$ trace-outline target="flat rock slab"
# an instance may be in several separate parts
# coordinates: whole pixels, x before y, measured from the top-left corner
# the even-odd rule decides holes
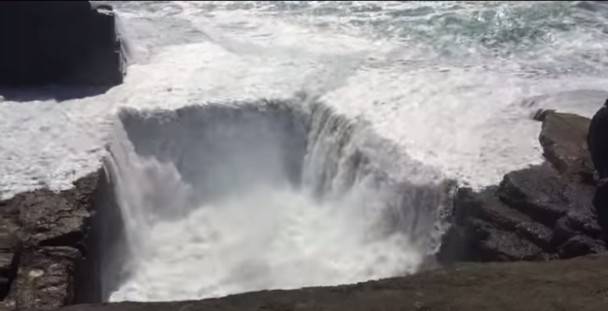
[[[185,302],[145,303],[118,303],[112,304],[78,305],[62,308],[61,311],[159,311],[252,310],[374,310],[425,311],[515,310],[520,311],[585,310],[608,310],[608,257],[602,254],[568,260],[561,260],[541,263],[530,262],[476,264],[462,264],[449,268],[430,271],[407,277],[389,279],[344,286],[311,288],[282,291],[278,290],[256,292],[230,296],[224,298]]]

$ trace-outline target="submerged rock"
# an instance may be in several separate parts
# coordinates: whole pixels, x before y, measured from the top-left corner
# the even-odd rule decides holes
[[[548,111],[544,111],[535,117],[544,123],[539,138],[547,161],[543,164],[508,173],[498,186],[489,187],[477,193],[469,189],[460,189],[455,199],[451,227],[445,235],[438,257],[441,262],[446,263],[457,261],[491,261],[544,260],[558,258],[569,258],[587,254],[604,252],[606,247],[592,201],[594,191],[593,168],[586,145],[586,139],[589,120],[579,116]]]
[[[114,85],[122,83],[124,56],[121,52],[121,44],[116,32],[114,13],[105,6],[103,10],[92,8],[88,1],[3,1],[0,5],[0,77],[0,86],[26,86],[50,84]]]

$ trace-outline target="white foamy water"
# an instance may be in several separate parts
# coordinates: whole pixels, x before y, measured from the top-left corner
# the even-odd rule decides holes
[[[7,198],[20,191],[46,186],[59,190],[70,186],[70,182],[98,167],[107,142],[115,142],[115,113],[122,108],[173,110],[183,106],[227,103],[234,100],[249,102],[263,98],[290,98],[300,91],[315,97],[325,105],[390,144],[365,143],[350,151],[364,150],[374,164],[374,172],[400,172],[392,181],[428,185],[449,177],[476,187],[497,183],[506,172],[542,161],[537,137],[540,125],[529,117],[537,108],[554,108],[590,116],[607,98],[608,9],[603,3],[581,2],[473,3],[469,2],[419,3],[387,2],[184,2],[114,3],[132,55],[125,82],[102,95],[58,102],[53,100],[0,101],[0,196]],[[153,169],[140,177],[163,182],[135,188],[129,209],[131,226],[147,225],[133,236],[146,232],[149,239],[140,243],[150,247],[133,274],[113,298],[146,300],[206,297],[254,289],[348,282],[415,271],[428,242],[422,237],[433,234],[432,220],[416,227],[416,215],[436,216],[434,212],[422,212],[417,188],[406,195],[406,203],[392,204],[407,228],[404,232],[384,235],[380,244],[363,244],[364,232],[373,232],[391,217],[381,216],[356,223],[359,214],[370,209],[364,204],[348,213],[340,208],[353,190],[334,190],[351,177],[347,172],[321,186],[312,182],[322,180],[323,170],[334,171],[337,165],[309,167],[309,188],[335,194],[333,200],[316,200],[301,187],[281,187],[261,198],[258,191],[247,189],[238,197],[226,196],[220,204],[208,204],[190,192],[200,179],[183,182],[187,170]],[[189,207],[178,217],[161,214],[157,219],[138,219],[151,205],[160,210],[170,204]],[[254,211],[273,214],[262,221],[271,228],[255,236],[257,218],[245,227],[242,218]],[[314,257],[302,265],[307,273],[288,272],[289,268],[306,255]],[[328,147],[329,156],[321,155],[314,163],[321,164],[333,154],[338,162],[340,153]],[[209,278],[185,278],[200,266]],[[241,245],[256,247],[268,242],[267,252],[254,253]],[[390,202],[379,188],[372,187],[371,197]],[[355,222],[350,227],[327,216],[335,214]],[[145,193],[158,193],[159,188],[174,196],[149,198]],[[226,270],[209,269],[217,259],[226,262]],[[124,166],[143,162],[137,153]],[[245,210],[240,200],[255,203],[256,208]],[[189,286],[165,286],[168,278]],[[210,224],[194,230],[186,229],[199,221]],[[143,185],[140,178],[123,184],[127,190],[129,185]],[[326,147],[340,142],[340,138],[326,138]],[[323,244],[340,238],[337,249]],[[383,253],[388,264],[376,264]],[[253,276],[234,279],[234,275],[247,275],[254,270]],[[293,224],[276,229],[272,224]],[[240,216],[230,217],[241,206]],[[320,258],[336,258],[337,264]],[[281,250],[280,243],[294,247]],[[126,145],[139,141],[125,139]],[[278,270],[266,269],[271,263]],[[197,171],[196,164],[187,168]]]
[[[344,114],[369,121],[379,132],[395,141],[416,158],[441,168],[448,175],[477,186],[495,183],[506,172],[541,160],[536,135],[540,125],[529,120],[528,115],[536,108],[553,105],[552,101],[539,102],[532,107],[520,104],[525,98],[568,91],[589,90],[605,92],[606,8],[602,3],[393,3],[270,3],[266,2],[224,3],[113,3],[121,18],[122,31],[129,40],[133,63],[124,84],[100,96],[57,102],[50,100],[20,102],[0,101],[0,129],[4,134],[0,146],[0,190],[5,198],[17,192],[47,185],[56,189],[69,187],[71,180],[97,167],[107,132],[108,118],[119,107],[171,107],[242,98],[285,97],[302,90],[323,94],[325,100]],[[578,100],[562,101],[561,109],[582,112],[589,117],[601,103],[604,92],[582,103]]]
[[[367,130],[333,114],[327,109],[318,107],[302,118],[286,103],[280,102],[281,110],[275,110],[260,103],[231,107],[216,106],[179,108],[176,112],[160,111],[150,114],[124,113],[115,129],[108,166],[124,220],[130,252],[123,271],[103,270],[105,294],[111,301],[133,300],[154,301],[205,298],[255,290],[350,283],[416,272],[424,257],[435,250],[442,229],[438,220],[448,203],[449,194],[436,171],[392,152],[391,147]],[[126,281],[112,283],[116,272],[127,274]],[[380,148],[386,152],[377,156],[370,148]]]
[[[132,264],[132,276],[109,296],[111,301],[133,300],[149,301],[181,300],[214,297],[255,290],[281,288],[286,289],[308,286],[350,283],[413,272],[421,262],[421,252],[413,247],[405,235],[397,234],[375,239],[372,235],[378,223],[377,217],[356,209],[357,205],[323,204],[313,201],[307,196],[289,189],[263,187],[254,189],[213,205],[202,205],[179,221],[158,221],[145,231],[146,239],[140,246],[143,250],[135,255],[144,257]]]

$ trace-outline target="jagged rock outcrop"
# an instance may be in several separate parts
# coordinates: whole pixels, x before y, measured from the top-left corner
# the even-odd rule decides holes
[[[492,261],[543,260],[561,258],[567,258],[606,251],[606,247],[592,201],[595,186],[593,176],[593,167],[586,144],[586,138],[590,120],[573,114],[558,113],[554,111],[543,111],[535,117],[543,123],[539,138],[547,161],[543,164],[508,173],[498,186],[489,187],[477,193],[467,188],[459,189],[454,201],[454,207],[451,227],[446,234],[438,258],[445,263],[456,261]]]
[[[573,114],[565,113],[557,113],[554,111],[550,110],[548,111],[541,111],[536,115],[536,120],[542,121],[542,129],[539,138],[540,143],[543,148],[545,158],[550,163],[566,178],[572,178],[574,182],[593,183],[593,176],[594,168],[587,145],[587,136],[590,125],[590,119]]]
[[[88,1],[1,1],[0,6],[0,76],[0,86],[27,86],[51,84],[113,85],[122,83],[124,56],[121,52],[121,44],[116,32],[115,17],[109,5],[95,10]]]
[[[76,301],[78,271],[88,270],[84,265],[91,264],[88,254],[92,247],[89,236],[92,232],[91,227],[100,180],[104,178],[102,170],[88,175],[76,181],[72,189],[59,192],[42,189],[21,193],[8,200],[0,201],[0,310],[53,310],[59,307]],[[91,274],[87,282],[96,283],[95,275]]]
[[[229,296],[224,298],[179,302],[125,303],[78,305],[63,308],[59,311],[142,311],[191,310],[201,311],[210,310],[298,310],[302,311],[313,310],[341,310],[458,311],[485,310],[551,311],[566,310],[593,311],[602,311],[608,309],[608,255],[595,255],[573,259],[547,262],[475,263],[460,264],[453,267],[422,272],[411,276],[374,281],[351,285],[284,290],[263,291]]]

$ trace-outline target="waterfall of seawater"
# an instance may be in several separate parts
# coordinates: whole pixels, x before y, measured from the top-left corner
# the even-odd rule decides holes
[[[254,290],[349,283],[415,272],[426,255],[434,251],[440,231],[440,212],[448,200],[448,190],[437,173],[409,159],[371,133],[364,125],[351,122],[318,103],[303,110],[286,101],[246,104],[196,106],[170,111],[143,112],[132,110],[121,111],[106,164],[113,180],[117,202],[122,212],[130,253],[124,267],[128,276],[119,284],[115,284],[106,295],[110,301],[132,300],[141,301],[180,300],[212,297]]]

